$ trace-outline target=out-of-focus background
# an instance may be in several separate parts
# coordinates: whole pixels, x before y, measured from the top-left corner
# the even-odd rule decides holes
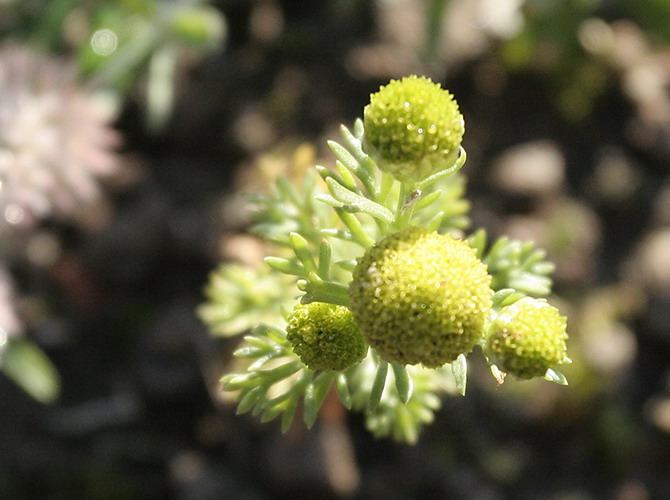
[[[329,0],[314,2],[268,0],[0,0],[0,499],[234,499],[305,498],[639,500],[670,498],[670,1],[658,0]],[[249,222],[243,192],[264,189],[264,180],[292,165],[333,164],[324,140],[336,139],[339,123],[352,124],[378,85],[411,73],[428,75],[455,94],[466,120],[467,178],[473,226],[537,242],[557,265],[553,302],[570,318],[568,388],[542,381],[495,383],[475,361],[467,397],[449,397],[415,447],[370,437],[359,418],[330,407],[309,433],[297,424],[284,436],[276,423],[263,425],[247,415],[237,417],[217,384],[236,341],[212,336],[196,315],[209,274],[220,262],[257,262],[259,244],[245,233]]]

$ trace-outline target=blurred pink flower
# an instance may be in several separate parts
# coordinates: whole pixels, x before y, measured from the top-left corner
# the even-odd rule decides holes
[[[70,62],[38,53],[26,48],[14,45],[0,46],[0,231],[9,226],[28,227],[40,219],[51,217],[68,218],[99,198],[99,178],[112,175],[118,167],[118,157],[115,151],[121,136],[108,125],[113,116],[96,96],[92,88],[79,82],[75,66]]]

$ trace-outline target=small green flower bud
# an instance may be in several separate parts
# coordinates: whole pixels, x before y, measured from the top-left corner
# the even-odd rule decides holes
[[[313,370],[343,370],[359,362],[365,357],[368,347],[353,320],[351,312],[345,307],[325,303],[315,302],[308,304],[298,304],[288,317],[287,338],[296,353],[304,364]]]
[[[476,253],[466,242],[417,227],[410,227],[385,237],[369,250],[358,261],[349,290],[352,311],[357,325],[369,344],[375,348],[383,359],[404,364],[421,364],[434,369],[454,360],[461,354],[468,354],[483,336],[486,318],[492,306],[491,278],[485,265],[477,258]]]
[[[370,103],[364,108],[364,126],[365,132],[363,146],[364,151],[376,161],[380,169],[405,182],[418,182],[435,173],[450,167],[456,161],[464,132],[464,121],[456,102],[451,94],[429,79],[412,75],[399,80],[392,80],[376,93],[371,95]]]
[[[558,309],[548,304],[546,300],[526,297],[508,306],[502,308],[490,326],[486,349],[492,361],[502,370],[522,379],[528,379],[538,376],[544,376],[549,368],[554,368],[566,360],[567,323],[565,317],[560,315]]]

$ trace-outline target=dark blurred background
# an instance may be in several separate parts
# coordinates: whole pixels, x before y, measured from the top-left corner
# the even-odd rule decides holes
[[[4,0],[0,2],[0,302],[0,499],[226,499],[305,498],[639,500],[670,498],[670,3],[665,0],[328,0],[317,2],[266,0],[170,1],[144,0]],[[415,447],[372,438],[357,415],[340,415],[335,407],[309,433],[298,424],[283,436],[276,423],[263,425],[247,415],[237,416],[217,384],[237,340],[213,337],[196,315],[209,274],[221,261],[247,260],[257,247],[247,238],[243,192],[257,187],[259,173],[299,161],[333,164],[324,140],[337,137],[339,123],[352,124],[379,85],[411,73],[428,75],[455,94],[466,120],[467,179],[473,227],[537,242],[557,265],[553,301],[569,319],[569,387],[534,381],[496,387],[483,364],[474,366],[467,397],[449,397]]]

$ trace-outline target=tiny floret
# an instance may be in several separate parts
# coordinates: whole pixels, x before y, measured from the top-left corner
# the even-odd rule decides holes
[[[351,307],[356,323],[368,343],[375,348],[383,359],[404,364],[421,364],[433,369],[455,360],[459,355],[469,353],[483,336],[486,318],[492,306],[491,278],[485,265],[477,258],[475,250],[462,240],[418,227],[410,227],[387,236],[372,247],[358,260],[349,289]]]
[[[544,300],[526,297],[508,306],[502,308],[490,326],[486,349],[493,362],[502,370],[522,379],[544,376],[549,369],[566,362],[567,347],[566,318],[560,315],[559,311]]]
[[[353,320],[351,312],[345,307],[325,303],[316,302],[308,304],[298,304],[288,317],[287,338],[303,363],[313,370],[343,370],[359,362],[365,357],[368,347]]]
[[[393,80],[376,93],[371,95],[370,103],[364,108],[364,127],[365,131],[363,148],[377,163],[380,169],[389,173],[397,179],[406,182],[418,182],[435,173],[450,167],[457,159],[464,132],[464,119],[453,96],[438,83],[434,83],[428,78],[412,75],[399,80]]]

